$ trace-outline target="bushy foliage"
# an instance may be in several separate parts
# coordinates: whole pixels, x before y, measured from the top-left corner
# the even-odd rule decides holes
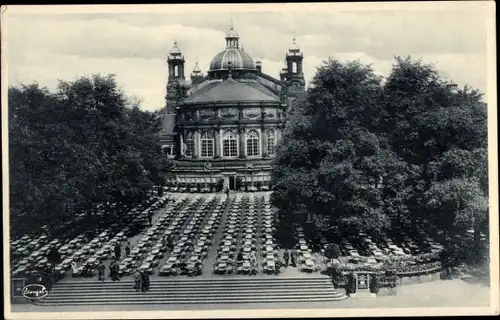
[[[286,215],[299,220],[310,214],[326,215],[342,230],[352,229],[377,233],[395,224],[414,228],[418,225],[432,225],[448,231],[463,231],[474,226],[476,240],[479,240],[480,227],[486,224],[488,209],[487,138],[487,110],[480,93],[466,86],[462,90],[441,77],[435,67],[407,58],[396,58],[391,73],[384,83],[369,67],[356,62],[341,63],[333,60],[326,61],[318,70],[304,98],[293,106],[279,149],[271,184],[273,189],[272,202]]]
[[[118,89],[113,76],[95,75],[91,77],[83,77],[71,82],[61,81],[55,93],[36,84],[9,88],[9,152],[10,186],[10,215],[11,229],[16,232],[30,231],[48,223],[59,224],[70,219],[77,213],[84,211],[91,213],[100,205],[115,203],[128,205],[144,199],[153,186],[163,184],[163,175],[169,164],[160,149],[156,134],[160,127],[160,114],[141,111],[136,103]]]

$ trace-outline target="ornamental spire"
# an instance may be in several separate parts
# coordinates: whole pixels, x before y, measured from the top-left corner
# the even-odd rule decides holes
[[[238,49],[239,47],[238,43],[239,37],[237,33],[234,29],[233,23],[231,18],[230,27],[226,34],[226,47],[229,48],[234,48]]]

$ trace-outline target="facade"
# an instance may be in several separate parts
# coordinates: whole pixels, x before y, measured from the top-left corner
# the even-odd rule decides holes
[[[303,72],[303,55],[294,40],[285,57],[286,66],[282,69],[279,80],[264,73],[260,62],[252,59],[239,43],[239,37],[232,25],[225,36],[226,48],[214,57],[205,76],[197,64],[191,74],[189,83],[185,78],[184,73],[185,60],[176,42],[167,59],[169,73],[167,85],[166,104],[162,137],[163,150],[175,161],[169,183],[192,189],[215,190],[245,190],[266,189],[269,181],[276,147],[280,140],[286,119],[287,109],[293,101],[305,92],[305,82]]]

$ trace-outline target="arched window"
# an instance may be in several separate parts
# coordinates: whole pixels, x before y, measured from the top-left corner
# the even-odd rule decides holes
[[[268,155],[274,155],[275,153],[275,145],[276,141],[275,132],[274,130],[268,130],[266,138],[267,140],[267,151]]]
[[[292,71],[293,73],[297,73],[297,62],[292,62]]]
[[[179,67],[180,66],[176,65],[174,67],[174,77],[178,77],[179,75]]]
[[[214,155],[214,140],[213,135],[211,132],[207,131],[202,133],[201,138],[201,157],[213,157]]]
[[[259,144],[259,134],[255,131],[250,131],[247,137],[246,143],[247,145],[247,156],[258,156],[260,155]]]
[[[194,154],[194,139],[192,131],[191,133],[190,131],[187,135],[185,143],[186,145],[186,150],[185,155],[189,157],[192,157]]]
[[[237,139],[236,135],[233,132],[229,131],[224,134],[223,139],[223,156],[226,157],[236,157],[238,154]]]

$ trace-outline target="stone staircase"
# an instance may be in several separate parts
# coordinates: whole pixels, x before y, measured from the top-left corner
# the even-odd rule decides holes
[[[40,301],[40,305],[126,305],[149,304],[220,304],[235,303],[322,302],[342,300],[347,298],[343,291],[334,289],[329,279],[325,277],[295,278],[286,278],[272,277],[268,278],[246,277],[227,277],[229,278],[189,279],[152,279],[149,292],[136,292],[133,288],[133,282],[125,279],[119,282],[112,282],[108,281],[103,283],[91,281],[60,283],[54,286],[48,296]]]

